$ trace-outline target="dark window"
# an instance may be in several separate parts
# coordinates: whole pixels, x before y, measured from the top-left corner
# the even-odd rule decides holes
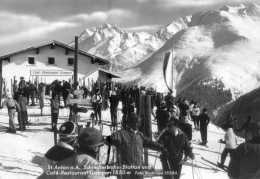
[[[68,58],[68,65],[73,65],[74,63],[74,58]]]
[[[55,58],[53,57],[49,57],[48,60],[48,64],[55,64]]]
[[[31,64],[35,64],[35,60],[34,57],[28,57],[28,63]]]

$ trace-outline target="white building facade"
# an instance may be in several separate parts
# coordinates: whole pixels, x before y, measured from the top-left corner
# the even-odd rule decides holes
[[[73,80],[74,58],[74,48],[60,42],[54,41],[36,47],[32,47],[19,51],[5,55],[1,57],[2,61],[2,74],[7,88],[10,88],[12,82],[14,78],[19,81],[20,77],[24,77],[26,81],[33,81],[37,80],[39,82],[50,83],[56,79],[61,80]],[[99,76],[99,69],[110,63],[107,60],[94,56],[83,51],[79,50],[78,59],[78,81],[81,83],[88,83],[91,81],[96,81]]]

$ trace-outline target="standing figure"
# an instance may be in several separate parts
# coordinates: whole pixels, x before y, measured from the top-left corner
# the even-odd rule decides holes
[[[57,131],[57,124],[59,113],[59,108],[60,104],[59,97],[58,95],[55,95],[54,98],[51,99],[51,127],[53,131]]]
[[[67,107],[67,100],[69,93],[69,92],[71,88],[71,87],[70,83],[64,80],[63,82],[62,89],[62,94],[64,103],[64,107]]]
[[[108,144],[113,145],[116,147],[120,157],[119,165],[125,165],[130,167],[133,166],[138,167],[142,167],[143,163],[144,147],[147,147],[156,150],[162,151],[163,149],[162,145],[156,142],[154,142],[150,139],[145,137],[138,129],[139,125],[139,121],[138,116],[134,113],[128,114],[128,118],[126,122],[126,128],[113,133],[110,137],[109,135],[106,140]],[[141,179],[144,177],[141,175],[136,174],[134,170],[129,169],[130,175],[124,175],[123,174],[122,179]]]
[[[119,102],[119,97],[117,93],[116,89],[112,90],[111,89],[110,99],[109,97],[110,101],[110,111],[112,126],[115,127],[116,127],[117,123],[117,110]]]
[[[170,118],[170,115],[167,109],[167,107],[165,101],[162,101],[160,105],[156,111],[156,116],[158,128],[158,133],[159,133],[164,129],[166,128]]]
[[[168,123],[168,128],[163,131],[160,135],[158,141],[163,144],[163,145],[166,149],[167,152],[162,155],[161,158],[163,169],[165,171],[175,172],[174,173],[174,175],[167,175],[162,178],[166,179],[172,179],[170,178],[178,179],[180,178],[182,167],[182,162],[183,154],[185,154],[185,158],[189,157],[194,160],[194,155],[188,139],[184,133],[177,127],[177,120],[173,120]]]
[[[174,98],[172,92],[171,91],[169,92],[168,93],[165,97],[166,107],[167,105],[167,110],[170,111],[174,104],[175,99]]]
[[[16,110],[19,110],[18,104],[12,97],[12,96],[11,92],[8,92],[7,95],[7,99],[4,100],[6,101],[4,101],[2,106],[6,106],[8,110],[9,122],[9,127],[8,132],[15,133],[16,133],[16,130],[14,120]]]
[[[35,85],[36,84],[34,84],[31,82],[30,82],[28,87],[29,93],[29,95],[31,99],[31,106],[35,106],[36,105],[35,102],[35,98],[37,93],[37,89]]]
[[[210,121],[210,119],[207,113],[207,109],[205,108],[204,107],[200,116],[199,115],[200,128],[201,138],[202,142],[199,144],[204,145],[208,144],[207,143],[207,128]]]
[[[44,103],[45,95],[45,91],[46,87],[44,83],[40,83],[38,89],[39,102],[41,113],[41,117],[43,113]]]
[[[24,91],[26,87],[26,80],[25,82],[24,77],[20,77],[20,81],[18,85],[18,90],[20,91]]]
[[[233,130],[233,125],[231,124],[227,124],[227,126],[225,126],[226,133],[225,134],[225,140],[220,140],[220,142],[225,144],[225,147],[221,155],[221,162],[218,164],[220,168],[224,167],[224,165],[227,155],[230,154],[230,156],[231,156],[234,150],[237,146],[237,138]]]
[[[29,124],[28,120],[27,105],[27,98],[22,94],[20,94],[18,100],[19,105],[20,107],[20,111],[18,115],[19,126],[20,130],[25,130],[26,128],[26,124]]]
[[[198,105],[199,104],[194,104],[193,108],[191,112],[191,116],[193,120],[194,124],[194,127],[197,131],[199,128],[199,121],[200,109]]]
[[[180,104],[180,121],[179,126],[181,130],[185,133],[190,141],[192,140],[192,120],[190,115],[190,111],[189,102],[186,98],[183,103]]]
[[[92,99],[92,103],[94,110],[94,112],[96,119],[97,122],[98,120],[101,125],[101,118],[102,102],[102,97],[100,93],[100,91],[98,88]]]
[[[76,179],[74,178],[81,179],[105,179],[104,173],[105,171],[102,167],[100,162],[97,160],[100,148],[104,143],[103,138],[101,134],[101,132],[94,128],[91,128],[87,127],[85,128],[84,128],[79,131],[78,140],[78,148],[77,153],[76,153],[65,159],[57,163],[57,166],[62,166],[63,168],[59,170],[57,171],[59,171],[61,175],[58,174],[55,178],[56,179]],[[81,173],[85,173],[82,175],[75,175],[76,172]],[[62,172],[66,173],[66,175],[62,174]]]

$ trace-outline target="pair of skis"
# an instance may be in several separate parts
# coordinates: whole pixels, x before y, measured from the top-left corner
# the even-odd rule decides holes
[[[219,169],[225,172],[228,172],[228,167],[224,165],[222,166],[224,167],[220,167],[218,164],[218,163],[213,162],[203,157],[201,157],[201,159],[211,165],[216,169]]]

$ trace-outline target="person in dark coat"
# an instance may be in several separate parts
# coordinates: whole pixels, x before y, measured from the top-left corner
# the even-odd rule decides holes
[[[115,127],[116,127],[117,123],[117,110],[119,102],[119,97],[117,93],[116,89],[112,90],[111,89],[110,99],[109,97],[110,103],[110,111],[112,126]]]
[[[166,149],[167,152],[162,154],[161,157],[163,171],[170,171],[174,173],[173,175],[166,175],[162,177],[165,179],[172,179],[170,178],[178,179],[180,178],[182,167],[182,163],[183,155],[185,155],[185,158],[190,157],[193,161],[194,157],[194,154],[193,154],[191,146],[187,137],[177,126],[178,126],[178,124],[177,120],[171,120],[168,124],[168,128],[163,131],[160,135],[158,139],[159,143],[163,144],[163,145]]]
[[[43,166],[44,172],[41,176],[38,177],[38,179],[53,179],[57,176],[53,175],[49,175],[48,173],[56,166],[61,162],[66,159],[76,154],[77,150],[78,143],[77,139],[78,135],[78,128],[76,124],[72,122],[68,121],[61,125],[58,132],[59,136],[59,140],[57,144],[50,148],[45,154],[45,162]]]
[[[28,92],[31,99],[31,106],[35,106],[36,105],[35,102],[35,98],[37,93],[37,89],[35,85],[36,84],[34,84],[31,82],[29,82],[28,86],[27,90],[28,88]]]
[[[71,87],[70,83],[64,80],[63,82],[62,89],[62,94],[64,102],[64,106],[67,107],[67,100],[69,93],[69,92],[71,88]]]
[[[159,134],[162,130],[166,128],[170,118],[170,115],[167,109],[167,107],[165,101],[162,101],[161,104],[156,111],[156,116],[158,128],[158,130]]]
[[[18,85],[18,89],[19,91],[23,91],[23,93],[26,87],[26,80],[25,82],[24,77],[20,77],[20,81]]]
[[[207,113],[207,109],[205,107],[202,111],[202,112],[199,116],[200,129],[201,137],[202,142],[199,144],[204,145],[208,144],[207,143],[207,132],[208,134],[207,128],[210,121],[210,119]]]
[[[19,103],[20,110],[18,114],[19,129],[21,130],[25,130],[26,128],[26,124],[29,124],[28,120],[27,105],[27,98],[21,94],[20,94],[18,98],[18,105]]]
[[[100,122],[98,123],[101,124],[102,119],[101,121],[102,106],[102,97],[100,93],[100,92],[99,88],[94,95],[92,99],[92,104],[94,109],[94,113],[96,118],[96,121]]]
[[[120,157],[119,165],[124,165],[140,167],[143,165],[143,161],[144,147],[147,147],[156,150],[163,150],[163,149],[162,145],[147,138],[139,131],[138,132],[139,121],[138,116],[134,113],[130,113],[128,117],[126,124],[126,129],[122,129],[114,133],[106,138],[107,144],[116,146],[117,149],[119,153]],[[130,170],[131,174],[132,175],[123,175],[122,178],[125,179],[133,179],[131,178],[140,179],[144,177],[141,175],[135,175],[134,170]]]
[[[166,106],[168,111],[170,111],[173,106],[175,102],[175,100],[172,94],[172,92],[168,92],[168,93],[165,97]]]
[[[57,95],[52,99],[51,100],[51,128],[53,131],[57,130],[57,125],[59,113],[59,109],[60,103],[58,95]]]
[[[259,179],[260,177],[260,122],[254,122],[254,125],[251,126],[249,131],[251,132],[251,136],[252,136],[251,140],[247,141],[246,142],[239,145],[232,153],[230,162],[228,172],[229,177],[233,179]]]

